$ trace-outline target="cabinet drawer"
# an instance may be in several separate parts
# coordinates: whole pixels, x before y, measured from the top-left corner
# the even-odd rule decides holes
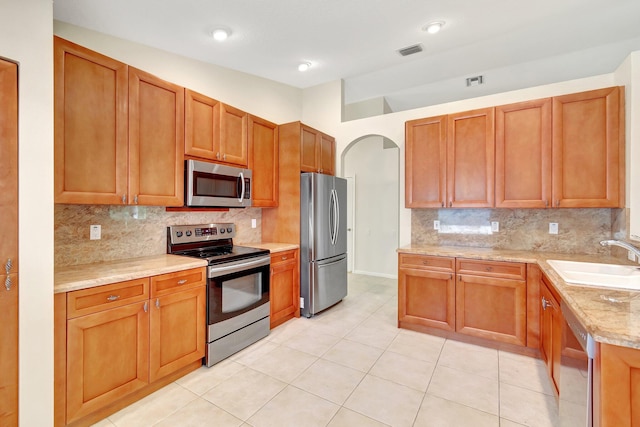
[[[482,276],[487,276],[520,280],[526,280],[526,264],[522,263],[495,261],[486,261],[460,258],[456,258],[456,270],[457,274],[466,274]]]
[[[92,288],[74,291],[67,293],[67,317],[68,319],[101,311],[149,299],[149,278],[143,278],[134,280],[105,285]]]
[[[455,262],[455,258],[409,254],[400,254],[400,266],[407,268],[416,268],[450,272],[454,272]]]
[[[298,251],[296,250],[287,250],[289,251],[284,251],[271,254],[271,261],[270,261],[272,265],[277,263],[289,261],[297,259],[297,255]]]
[[[151,277],[151,297],[154,298],[174,292],[188,289],[200,286],[205,285],[206,281],[206,269],[203,267],[155,276]]]

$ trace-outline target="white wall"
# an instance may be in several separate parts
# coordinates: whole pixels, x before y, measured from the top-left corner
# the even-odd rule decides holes
[[[180,56],[154,48],[68,24],[60,21],[54,21],[54,31],[56,35],[157,76],[163,79],[193,90],[278,124],[299,120],[302,107],[302,90],[273,81]]]
[[[0,55],[19,62],[19,303],[19,351],[20,395],[19,412],[20,426],[27,427],[51,426],[53,417],[53,112],[53,95],[52,24],[53,17],[51,0],[0,0],[0,14],[2,21],[0,28]]]
[[[368,136],[352,144],[344,154],[344,176],[355,177],[355,215],[353,229],[353,234],[355,241],[355,253],[351,253],[354,262],[353,273],[393,278],[397,277],[397,261],[396,250],[398,243],[398,216],[399,148],[384,148],[384,139],[378,136]]]

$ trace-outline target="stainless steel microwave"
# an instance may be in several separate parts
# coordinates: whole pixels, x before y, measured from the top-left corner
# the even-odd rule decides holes
[[[185,160],[185,205],[191,207],[251,207],[251,194],[252,174],[251,170],[203,161],[193,160]]]

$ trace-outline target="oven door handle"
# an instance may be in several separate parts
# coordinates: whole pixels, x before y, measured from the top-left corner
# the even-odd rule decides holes
[[[209,278],[218,277],[223,275],[245,270],[251,267],[258,266],[266,266],[270,265],[270,257],[261,257],[261,258],[245,262],[235,263],[231,265],[221,266],[217,266],[210,268],[209,274]]]

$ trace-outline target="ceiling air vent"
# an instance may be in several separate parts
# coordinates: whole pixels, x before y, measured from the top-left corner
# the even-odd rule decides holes
[[[418,53],[422,51],[423,50],[421,45],[420,44],[416,44],[416,45],[409,46],[398,50],[398,53],[403,56],[406,56]]]

